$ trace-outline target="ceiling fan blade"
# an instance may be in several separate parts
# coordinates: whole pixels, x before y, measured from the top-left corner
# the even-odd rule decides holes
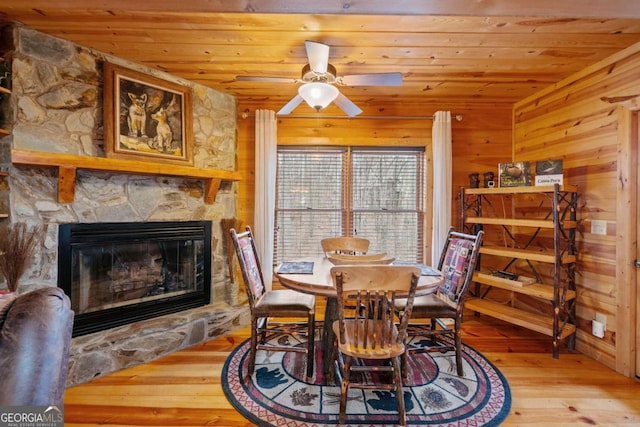
[[[295,83],[299,81],[297,79],[289,78],[276,77],[260,76],[245,76],[242,75],[234,77],[236,81],[253,81],[260,82],[283,83]]]
[[[303,98],[299,95],[297,95],[293,98],[284,106],[277,112],[277,115],[287,115],[291,113],[303,100]]]
[[[402,73],[398,72],[391,73],[379,73],[371,74],[351,75],[343,76],[338,79],[339,84],[347,86],[400,86],[403,80]]]
[[[353,117],[363,112],[362,110],[344,95],[340,92],[337,97],[334,101],[336,105],[344,111],[349,117]]]
[[[305,46],[307,54],[310,67],[312,71],[319,74],[323,74],[327,72],[327,68],[329,57],[329,49],[331,48],[327,45],[322,43],[305,40]]]

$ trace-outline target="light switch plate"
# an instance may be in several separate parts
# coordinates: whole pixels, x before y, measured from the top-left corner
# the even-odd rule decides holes
[[[605,220],[591,220],[591,234],[598,235],[606,235],[607,233],[607,221]]]

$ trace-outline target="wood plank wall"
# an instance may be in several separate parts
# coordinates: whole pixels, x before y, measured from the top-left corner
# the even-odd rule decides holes
[[[427,103],[420,105],[399,102],[392,105],[359,105],[364,111],[362,116],[375,116],[375,118],[343,118],[344,114],[337,110],[328,108],[326,114],[340,116],[339,118],[324,118],[320,115],[310,118],[278,118],[278,144],[302,145],[417,146],[425,147],[427,159],[428,177],[431,169],[431,120],[402,119],[398,117],[432,116],[438,110],[449,110],[454,115],[462,115],[462,121],[452,121],[453,149],[453,187],[452,223],[458,229],[460,208],[459,201],[460,188],[469,185],[468,175],[473,172],[497,171],[497,163],[510,160],[512,153],[512,110],[510,105],[498,106],[494,105],[440,104]],[[282,105],[275,105],[263,100],[239,105],[239,114],[248,113],[248,118],[239,118],[238,151],[238,167],[244,177],[238,188],[238,214],[248,225],[253,223],[254,159],[254,113],[257,108],[271,109],[277,111]],[[314,116],[314,112],[302,104],[295,113]],[[430,259],[430,236],[426,241],[425,256]],[[430,235],[431,219],[426,225]],[[427,210],[432,208],[428,203]]]
[[[620,162],[621,158],[636,159],[637,145],[624,146],[620,140],[621,126],[629,127],[618,105],[602,101],[602,97],[621,97],[640,94],[640,43],[574,75],[516,104],[514,108],[514,160],[539,160],[560,158],[564,160],[564,182],[577,185],[580,193],[579,215],[582,219],[578,240],[579,259],[577,281],[578,292],[577,309],[578,322],[577,349],[628,376],[635,376],[635,271],[630,266],[628,249],[635,246],[635,218],[630,218],[628,197],[634,199],[635,178],[628,183],[629,161]],[[607,329],[604,339],[598,339],[591,334],[591,322],[596,312],[607,315]],[[591,234],[591,220],[607,220],[607,232],[605,236]]]

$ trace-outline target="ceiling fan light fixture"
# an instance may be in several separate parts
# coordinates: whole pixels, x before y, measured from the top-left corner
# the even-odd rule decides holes
[[[301,86],[298,90],[299,95],[302,97],[309,106],[317,111],[324,109],[326,107],[337,98],[339,91],[336,87],[330,84],[321,82],[314,82],[312,83],[307,83]]]

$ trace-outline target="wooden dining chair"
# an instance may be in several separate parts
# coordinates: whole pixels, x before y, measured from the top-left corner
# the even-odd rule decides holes
[[[331,254],[327,257],[331,263],[335,265],[366,264],[390,264],[396,259],[388,256],[386,253],[378,253],[376,254],[350,255],[351,254]]]
[[[368,239],[356,237],[342,236],[338,237],[334,237],[322,239],[321,245],[326,257],[332,254],[355,255],[363,255],[367,253],[370,243]]]
[[[335,338],[336,371],[341,387],[339,418],[341,424],[345,424],[347,396],[351,388],[364,389],[378,389],[395,391],[400,425],[406,424],[406,418],[401,373],[401,357],[405,352],[405,335],[411,313],[413,301],[420,274],[420,268],[411,266],[369,265],[334,266],[331,270],[331,276],[337,292],[338,310],[338,320],[333,323]],[[394,310],[396,298],[401,296],[406,296],[404,310],[399,313]],[[391,371],[393,382],[382,382],[376,373]],[[378,379],[374,384],[369,378]],[[368,373],[373,375],[362,375]]]
[[[312,379],[314,367],[315,313],[315,296],[291,290],[267,290],[265,286],[260,263],[254,239],[251,229],[248,225],[245,232],[238,234],[234,228],[230,229],[230,233],[235,246],[243,277],[250,307],[251,317],[251,336],[250,357],[248,374],[252,375],[255,368],[256,354],[258,350],[302,352],[306,354],[306,374],[308,382]],[[300,346],[298,341],[279,340],[278,344],[266,342],[269,337],[280,333],[302,338],[307,341],[304,346]],[[296,318],[306,318],[306,322],[295,321]],[[281,321],[269,321],[275,318]]]
[[[447,238],[440,257],[438,268],[442,273],[443,281],[435,293],[416,297],[413,304],[412,313],[412,321],[408,328],[407,335],[409,339],[407,349],[407,354],[430,351],[440,351],[455,350],[455,356],[457,375],[463,376],[461,325],[462,325],[464,304],[479,257],[479,252],[485,232],[480,231],[475,235],[455,232],[452,227],[448,233]],[[406,304],[405,300],[399,300],[396,304],[397,309],[403,310]],[[415,322],[416,319],[431,319],[428,323]],[[405,366],[406,360],[403,360],[403,370]],[[448,336],[447,340],[441,339]]]

